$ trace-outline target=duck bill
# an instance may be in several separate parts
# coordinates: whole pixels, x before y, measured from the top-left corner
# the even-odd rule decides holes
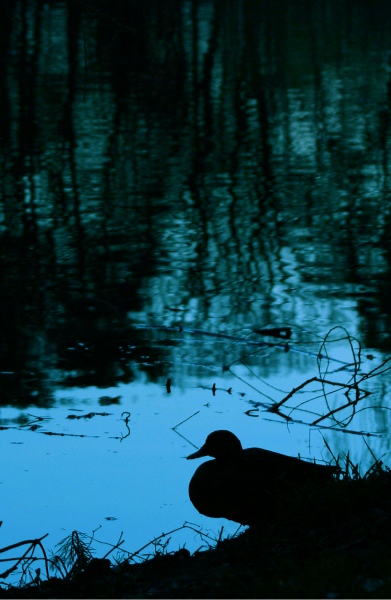
[[[196,452],[186,457],[189,460],[198,458],[203,457],[208,455],[207,451],[206,451],[204,446],[203,446]]]

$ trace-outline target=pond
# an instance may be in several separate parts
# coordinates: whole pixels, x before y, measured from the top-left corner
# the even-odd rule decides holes
[[[94,536],[93,546],[101,557],[121,538],[123,551],[145,555],[163,547],[169,537],[169,551],[184,545],[193,551],[216,538],[236,532],[237,524],[200,516],[188,499],[187,485],[197,465],[185,459],[215,428],[235,431],[245,447],[257,446],[313,460],[349,459],[365,473],[376,458],[391,463],[389,430],[390,282],[390,77],[391,10],[387,2],[288,2],[230,2],[181,0],[136,2],[98,0],[94,3],[28,0],[6,0],[1,30],[0,203],[1,292],[0,297],[0,443],[2,447],[2,547],[47,534],[44,548],[56,552],[56,544],[76,530]]]

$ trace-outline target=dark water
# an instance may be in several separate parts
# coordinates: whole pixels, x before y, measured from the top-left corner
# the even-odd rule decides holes
[[[297,299],[318,319],[316,304],[326,298],[341,304],[348,298],[354,302],[362,343],[389,351],[390,343],[389,275],[390,261],[390,93],[391,9],[387,2],[228,1],[183,2],[45,2],[5,1],[1,29],[1,214],[0,247],[2,288],[1,299],[1,370],[16,372],[23,384],[23,371],[34,371],[38,386],[43,385],[50,369],[66,368],[64,350],[69,342],[99,340],[141,321],[171,325],[185,322],[227,331],[257,324],[291,324],[303,320]],[[112,355],[102,352],[107,382],[113,377]],[[29,402],[28,390],[18,390],[16,402]]]
[[[257,327],[293,327],[293,343],[316,353],[322,338],[332,327],[342,326],[377,358],[390,353],[391,97],[391,4],[385,0],[273,0],[145,0],[77,1],[3,0],[0,30],[0,400],[3,407],[23,408],[31,412],[89,398],[88,385],[115,395],[115,386],[127,386],[131,395],[135,381],[162,386],[173,372],[185,398],[188,387],[199,385],[202,368],[205,386],[212,386],[211,374],[235,357],[219,339],[184,335],[178,330],[135,328],[141,325],[187,328],[242,337]],[[284,373],[298,369],[301,379],[309,366],[282,352],[264,361],[262,375],[272,381],[284,356]],[[198,409],[189,403],[183,411],[170,406],[168,428]],[[388,430],[388,416],[367,419],[370,429]],[[389,394],[387,379],[382,378],[382,402]]]

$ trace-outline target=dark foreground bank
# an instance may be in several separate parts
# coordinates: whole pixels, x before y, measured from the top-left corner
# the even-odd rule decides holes
[[[306,489],[304,498],[299,490],[297,496],[289,499],[289,508],[277,515],[270,515],[260,527],[248,530],[235,538],[219,542],[214,549],[193,554],[184,549],[174,553],[157,555],[153,559],[137,564],[122,563],[113,567],[107,559],[94,559],[70,579],[51,579],[27,588],[12,588],[0,592],[1,597],[8,598],[391,598],[391,473],[387,470],[366,479],[335,482],[333,486],[314,493]]]

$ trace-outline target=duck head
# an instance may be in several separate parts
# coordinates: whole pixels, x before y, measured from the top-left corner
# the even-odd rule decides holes
[[[227,430],[218,430],[209,434],[204,445],[196,452],[188,456],[187,459],[194,459],[206,456],[210,456],[218,460],[231,460],[240,457],[243,451],[243,450],[240,440],[231,432]]]

